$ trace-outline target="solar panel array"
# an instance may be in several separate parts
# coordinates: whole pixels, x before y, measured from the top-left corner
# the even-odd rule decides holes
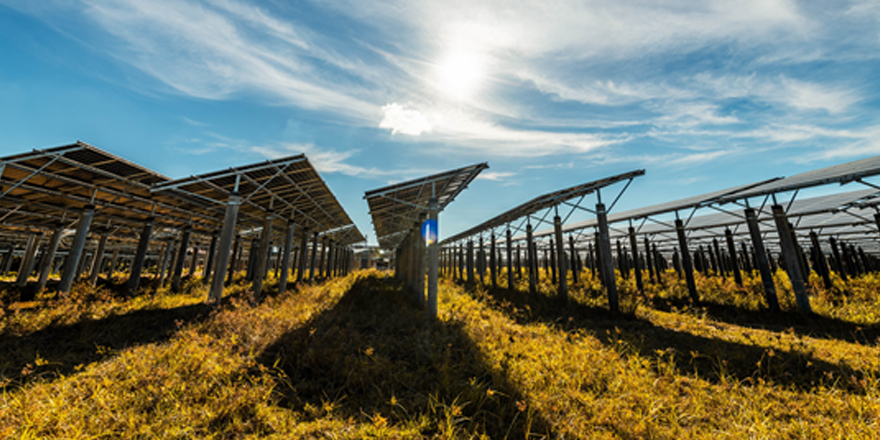
[[[238,193],[243,197],[239,214],[244,222],[252,224],[255,228],[261,226],[266,215],[271,212],[279,222],[292,220],[314,232],[331,233],[337,236],[337,241],[346,244],[362,242],[364,238],[341,205],[304,154],[225,170],[155,184],[152,189],[153,193],[171,196],[189,203],[205,215],[215,215],[224,208],[231,193]]]
[[[445,172],[435,174],[369,191],[366,192],[364,197],[367,201],[379,244],[383,248],[396,248],[414,224],[427,209],[429,200],[433,197],[437,198],[440,212],[462,191],[474,180],[481,171],[488,168],[488,164],[481,163]]]
[[[242,180],[240,190],[250,195],[243,210],[242,226],[260,227],[263,214],[274,208],[284,215],[320,232],[331,231],[348,243],[363,241],[363,237],[317,172],[303,155],[296,156],[175,180],[83,142],[8,156],[0,158],[0,226],[9,240],[18,240],[24,234],[73,226],[84,207],[94,205],[96,209],[93,225],[112,228],[115,239],[134,241],[142,224],[151,216],[162,228],[181,229],[187,226],[209,235],[222,224],[224,204],[236,179]]]
[[[637,170],[581,184],[535,197],[531,200],[515,207],[467,230],[448,238],[443,242],[454,242],[507,224],[516,220],[555,206],[566,201],[585,196],[603,188],[625,180],[631,180],[636,177],[644,175],[645,170]]]
[[[880,158],[870,158],[808,172],[785,178],[776,178],[608,215],[608,221],[611,225],[612,239],[625,239],[629,232],[620,225],[637,224],[637,235],[655,236],[656,243],[662,247],[667,242],[670,250],[677,244],[673,223],[663,216],[682,211],[690,240],[698,245],[703,241],[722,237],[726,228],[736,228],[746,223],[740,210],[746,206],[741,201],[758,197],[766,197],[832,183],[845,184],[880,174]],[[880,199],[880,190],[869,183],[866,189],[800,199],[785,204],[786,212],[796,231],[813,231],[826,236],[845,234],[856,240],[864,241],[867,248],[873,253],[880,253],[880,244],[876,239],[877,227],[872,217]],[[562,230],[567,233],[578,233],[579,239],[589,240],[593,229],[598,226],[597,220],[593,218],[565,225]],[[775,238],[776,230],[768,207],[758,212],[763,234]],[[534,233],[535,240],[548,239],[553,235],[553,229],[544,229]],[[713,208],[721,212],[690,217],[702,208]],[[525,235],[517,235],[513,240],[524,240]],[[806,234],[801,234],[800,239],[806,241]],[[744,236],[748,233],[743,229],[739,234]]]

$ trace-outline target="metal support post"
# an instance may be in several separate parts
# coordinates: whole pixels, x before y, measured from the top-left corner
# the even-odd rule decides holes
[[[324,279],[327,275],[326,266],[328,243],[329,237],[325,236],[321,240],[321,251],[318,263],[318,277]]]
[[[554,229],[557,252],[556,260],[557,264],[558,283],[557,294],[560,298],[566,301],[568,300],[567,271],[567,259],[565,253],[565,248],[562,233],[562,221],[560,216],[556,215],[554,218]]]
[[[692,300],[695,304],[699,302],[699,295],[696,289],[690,252],[688,248],[685,231],[683,223],[680,219],[676,219],[675,223],[677,235],[681,252],[683,269],[689,294]]]
[[[742,262],[742,266],[744,271],[751,275],[753,269],[753,265],[751,264],[752,260],[750,257],[750,254],[746,245],[745,241],[741,241]]]
[[[597,203],[596,209],[598,228],[598,244],[600,253],[602,273],[605,283],[609,304],[609,308],[612,313],[619,313],[619,303],[616,283],[608,225],[606,209],[604,203]]]
[[[309,275],[309,281],[315,280],[315,272],[317,260],[318,246],[318,232],[313,233],[312,245],[312,249],[310,262]]]
[[[38,280],[37,289],[39,291],[45,289],[49,277],[51,273],[61,235],[63,234],[64,226],[59,224],[57,228],[53,233],[46,248],[46,254],[42,261]]]
[[[652,259],[652,256],[650,251],[651,247],[647,234],[644,238],[645,253],[646,265],[648,269],[649,275],[649,279],[652,283],[656,283],[658,281],[655,277],[654,267]]]
[[[814,231],[811,231],[809,235],[812,244],[815,251],[814,263],[817,267],[819,274],[822,276],[824,285],[826,289],[832,289],[833,284],[830,278],[830,274],[824,254],[822,251],[818,236]]]
[[[207,282],[211,277],[214,267],[215,257],[219,235],[219,231],[214,230],[212,237],[206,257],[206,261],[203,272],[202,281]]]
[[[426,305],[425,292],[426,257],[426,246],[425,242],[420,235],[420,223],[415,225],[412,232],[414,255],[413,254],[414,271],[413,286],[419,305],[423,307]]]
[[[520,245],[521,244],[517,243],[516,250],[516,261],[517,275],[517,279],[522,279],[523,277],[523,269],[521,253]]]
[[[841,266],[846,268],[846,272],[854,278],[858,277],[859,274],[857,269],[854,265],[849,251],[848,246],[844,241],[840,245],[842,253],[842,262]]]
[[[457,266],[458,270],[458,278],[460,281],[464,281],[465,275],[465,251],[463,243],[459,243],[458,250]]]
[[[222,227],[216,252],[212,282],[207,301],[213,303],[218,303],[222,298],[223,289],[228,267],[231,279],[231,274],[234,270],[234,264],[230,266],[230,251],[232,251],[233,241],[238,242],[238,240],[235,236],[235,229],[239,207],[241,203],[241,196],[237,193],[231,193],[228,199]]]
[[[251,238],[251,244],[248,251],[248,255],[246,269],[246,281],[253,281],[255,277],[255,273],[257,269],[257,260],[259,252],[260,243],[260,239],[257,235]]]
[[[14,246],[10,246],[5,256],[3,264],[3,274],[6,275],[11,271],[11,266],[13,261],[14,255]]]
[[[75,277],[86,241],[88,233],[95,211],[95,205],[86,205],[84,208],[79,220],[76,233],[72,244],[65,261],[63,271],[59,285],[59,292],[65,294],[70,291]]]
[[[93,259],[90,274],[90,279],[89,281],[92,286],[96,285],[99,273],[101,272],[101,267],[104,256],[107,239],[110,231],[104,230],[100,237],[98,246],[95,254],[95,258]]]
[[[508,228],[506,231],[506,257],[507,279],[507,288],[512,290],[514,286],[513,261],[512,250],[511,230]]]
[[[480,235],[479,240],[479,247],[477,253],[477,259],[476,268],[480,282],[480,284],[485,284],[484,280],[485,264],[484,241],[483,237],[484,236]]]
[[[789,222],[789,230],[791,231],[792,239],[796,252],[797,259],[800,267],[802,276],[805,284],[809,284],[809,280],[810,268],[804,251],[797,239],[797,237],[793,225]]]
[[[195,274],[198,268],[199,254],[200,251],[198,246],[195,244],[192,248],[192,253],[190,261],[190,266],[188,276],[191,278],[195,278]]]
[[[84,253],[77,268],[76,275],[75,273],[74,280],[76,281],[80,280],[83,272],[85,271],[85,267],[92,261],[93,256],[93,252],[88,250],[84,249]]]
[[[497,288],[497,276],[496,243],[495,245],[496,238],[493,230],[490,236],[490,251],[489,262],[490,280],[493,288]]]
[[[181,289],[181,280],[187,252],[192,231],[192,227],[188,225],[184,227],[180,245],[177,254],[175,261],[173,275],[171,285],[171,290],[178,293]]]
[[[231,261],[227,266],[226,271],[221,271],[222,267],[219,263],[215,264],[215,273],[219,271],[223,272],[226,279],[225,284],[227,285],[231,283],[236,272],[240,270],[240,262],[243,252],[242,237],[237,234],[234,237],[234,241],[232,251]],[[213,285],[213,278],[212,283]]]
[[[679,280],[682,278],[682,269],[680,257],[677,248],[674,248],[672,257],[674,270],[676,271],[677,276]]]
[[[829,237],[829,241],[832,250],[832,254],[834,258],[835,266],[841,278],[844,282],[848,282],[848,275],[843,263],[839,249],[837,244],[837,240],[833,237]]]
[[[718,240],[713,237],[713,248],[716,260],[717,268],[717,272],[724,278],[728,277],[727,276],[725,268],[724,256],[721,252]]]
[[[656,243],[652,243],[652,251],[654,258],[655,270],[657,277],[658,283],[663,284],[663,280],[662,275],[664,271],[663,265],[664,261],[660,253],[658,252]]]
[[[332,278],[335,274],[335,259],[337,258],[336,249],[336,244],[334,240],[328,238],[327,249],[327,263],[326,278]]]
[[[748,208],[744,211],[755,253],[755,262],[758,267],[761,276],[765,294],[765,299],[770,310],[775,312],[779,310],[778,301],[775,286],[763,241],[755,212],[753,208]]]
[[[268,269],[268,261],[269,257],[268,253],[271,245],[273,224],[274,220],[274,213],[270,210],[264,219],[262,231],[258,249],[254,250],[256,252],[255,259],[255,268],[254,273],[255,275],[252,286],[252,296],[253,300],[258,301],[262,300],[263,296],[263,292],[262,285]]]
[[[428,243],[428,277],[427,308],[428,316],[432,318],[436,318],[438,314],[438,263],[439,241],[439,236]],[[438,220],[439,206],[437,199],[432,197],[429,201],[428,218],[438,224],[438,236],[439,234],[439,224]]]
[[[288,223],[288,227],[283,250],[283,254],[279,284],[279,293],[283,293],[286,291],[291,263],[290,261],[293,250],[293,243],[296,223],[292,218]]]
[[[712,244],[708,242],[706,249],[706,254],[708,254],[708,262],[707,267],[711,269],[712,274],[716,275],[720,274],[719,263],[718,259],[716,257],[716,253],[714,252]],[[708,272],[707,270],[707,275],[712,275]]]
[[[573,234],[569,234],[569,239],[570,261],[570,267],[572,275],[573,283],[578,285],[579,281],[579,275],[580,269],[578,261],[578,254],[577,250],[575,246]]]
[[[467,245],[466,257],[467,259],[466,265],[467,269],[467,283],[475,283],[474,258],[474,247],[473,240],[468,240]]]
[[[537,292],[536,286],[537,284],[537,255],[534,243],[532,226],[529,222],[526,227],[527,241],[527,258],[529,277],[529,293],[533,295]]]
[[[635,230],[632,226],[628,229],[630,244],[633,256],[633,266],[635,275],[636,283],[637,288],[639,292],[644,292],[644,287],[642,277],[640,257],[637,246],[637,240]]]
[[[308,240],[309,230],[306,226],[303,229],[298,260],[298,265],[296,281],[298,284],[302,283],[306,269],[306,260],[308,256]],[[396,267],[394,267],[396,271],[400,270]]]
[[[803,274],[801,272],[801,267],[792,233],[784,209],[781,205],[772,205],[772,210],[778,233],[781,243],[785,264],[795,295],[798,308],[802,313],[811,313],[811,309],[805,286]]]
[[[131,269],[128,281],[127,296],[134,296],[138,289],[142,271],[144,265],[155,218],[149,217],[144,224],[139,239]]]
[[[171,272],[173,275],[174,260],[173,256],[176,248],[176,239],[168,240],[159,269],[160,273],[160,286],[164,287],[169,271],[169,259],[171,264]]]
[[[111,260],[106,269],[107,271],[107,276],[109,280],[116,271],[118,263],[119,252],[119,248],[115,248],[112,254]]]
[[[28,278],[31,272],[32,264],[38,248],[38,234],[34,233],[29,234],[27,245],[19,266],[15,285],[18,287],[22,287],[26,286]]]
[[[734,242],[732,233],[729,228],[725,228],[725,235],[730,261],[730,269],[733,273],[735,281],[738,287],[743,287],[743,281],[738,262],[736,248]]]

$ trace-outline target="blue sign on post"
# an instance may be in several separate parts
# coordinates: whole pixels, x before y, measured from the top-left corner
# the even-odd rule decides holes
[[[438,224],[437,220],[431,219],[427,219],[422,223],[421,230],[422,235],[425,241],[426,245],[430,245],[437,242],[438,236]]]

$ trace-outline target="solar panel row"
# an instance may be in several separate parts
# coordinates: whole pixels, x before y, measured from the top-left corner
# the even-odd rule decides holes
[[[10,251],[5,260],[11,261],[15,246],[48,232],[59,237],[52,250],[60,245],[62,252],[79,253],[88,234],[100,236],[101,249],[134,253],[133,246],[142,241],[146,231],[148,240],[142,252],[158,255],[171,254],[171,242],[177,242],[177,251],[185,256],[189,243],[195,265],[200,244],[204,250],[210,240],[212,253],[216,244],[216,238],[225,221],[228,202],[233,194],[241,198],[241,216],[234,221],[233,232],[246,236],[274,230],[277,243],[290,223],[332,241],[334,246],[344,246],[364,241],[363,236],[305,155],[298,155],[175,180],[83,142],[13,155],[0,158],[0,246],[6,245]],[[35,245],[22,250],[22,260],[27,260]],[[62,275],[62,290],[69,288]],[[271,218],[272,225],[267,228],[266,218]]]

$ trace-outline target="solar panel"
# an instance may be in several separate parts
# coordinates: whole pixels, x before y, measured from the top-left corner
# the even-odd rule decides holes
[[[449,238],[444,242],[453,242],[509,223],[521,218],[557,205],[563,202],[590,194],[600,189],[625,180],[629,180],[645,174],[645,169],[628,172],[559,190],[539,196],[500,214],[476,226]]]
[[[214,228],[216,221],[213,215],[194,214],[190,206],[176,199],[152,196],[150,186],[155,183],[169,181],[167,177],[83,142],[73,144],[46,149],[36,149],[30,152],[0,158],[0,216],[5,216],[3,224],[5,228],[26,224],[32,227],[55,229],[58,223],[75,219],[86,205],[96,205],[95,223],[122,226],[133,231],[140,227],[149,216],[168,226],[181,227],[186,224],[208,230]]]
[[[723,198],[723,202],[784,192],[833,183],[845,184],[863,178],[880,174],[880,155],[868,158],[806,172],[764,184],[746,191],[736,193]]]
[[[238,193],[243,197],[239,213],[243,222],[256,228],[261,227],[267,213],[273,212],[278,222],[291,219],[314,232],[331,234],[342,244],[362,242],[364,238],[334,195],[304,154],[237,167],[155,184],[151,189],[154,194],[165,194],[191,202],[195,211],[215,216],[226,204],[231,194]]]
[[[429,200],[432,196],[436,197],[441,211],[485,169],[490,168],[486,162],[465,167],[416,179],[366,192],[364,197],[367,201],[379,244],[385,248],[396,248],[404,238],[406,233],[419,218],[421,213],[426,212]]]

